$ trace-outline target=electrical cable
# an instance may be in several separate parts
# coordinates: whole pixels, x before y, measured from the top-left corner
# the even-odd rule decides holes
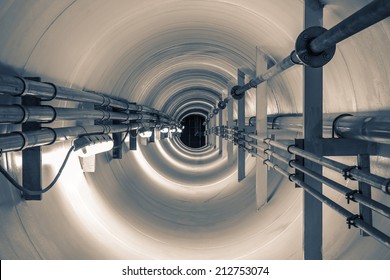
[[[47,187],[43,189],[38,191],[34,191],[27,189],[23,186],[18,183],[0,164],[0,171],[5,177],[14,187],[23,192],[30,195],[37,195],[45,193],[48,191],[55,185],[59,178],[68,161],[69,158],[74,149],[74,148],[73,144],[68,151],[66,156],[57,174],[53,180]]]

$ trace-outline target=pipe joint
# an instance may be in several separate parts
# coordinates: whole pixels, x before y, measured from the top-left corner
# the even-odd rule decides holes
[[[54,100],[57,96],[58,92],[58,90],[57,86],[53,83],[48,82],[44,82],[42,83],[47,84],[53,87],[53,92],[52,96],[46,99],[42,99],[41,97],[41,101],[50,101]]]
[[[226,103],[223,99],[223,102],[222,100],[218,102],[218,108],[222,110],[225,109],[227,104]]]
[[[335,53],[336,49],[336,45],[324,50],[319,53],[313,52],[310,47],[310,42],[328,30],[320,26],[312,26],[300,33],[296,40],[295,47],[295,52],[299,59],[304,65],[309,66],[314,68],[318,68],[323,66],[329,62],[333,57]],[[290,59],[295,63],[294,59]]]
[[[14,95],[12,95],[18,97],[25,96],[29,89],[28,83],[27,83],[26,79],[23,79],[25,78],[19,76],[15,76],[15,78],[19,79],[22,82],[23,86],[22,90],[21,92]]]
[[[27,138],[26,134],[22,133],[24,132],[16,131],[14,131],[10,133],[11,135],[14,134],[19,135],[22,139],[22,144],[19,148],[15,148],[14,150],[11,151],[20,151],[24,149],[26,147],[27,143]]]
[[[238,93],[238,90],[242,87],[238,85],[237,85],[233,87],[232,87],[231,91],[231,95],[234,99],[239,100],[243,98],[245,94],[245,91],[241,92],[243,93]]]
[[[19,107],[21,109],[22,113],[22,117],[21,117],[20,121],[15,122],[14,124],[21,124],[26,123],[30,116],[29,112],[26,108],[25,106],[18,104],[14,104],[14,106]]]
[[[110,98],[108,98],[104,95],[103,94],[99,94],[102,98],[103,99],[102,103],[98,106],[103,107],[107,107],[109,106],[111,102]]]
[[[335,138],[336,134],[339,138],[340,136],[341,135],[337,134],[336,129],[337,121],[344,117],[349,116],[354,116],[350,114],[342,114],[338,116],[333,120],[332,127],[332,138]]]
[[[56,129],[54,129],[50,127],[46,127],[41,130],[50,130],[53,134],[54,135],[53,138],[53,140],[49,143],[45,145],[50,145],[54,144],[57,140],[57,134],[55,130]]]
[[[388,194],[390,194],[390,179],[387,179],[387,181],[386,179],[382,185],[382,191]]]

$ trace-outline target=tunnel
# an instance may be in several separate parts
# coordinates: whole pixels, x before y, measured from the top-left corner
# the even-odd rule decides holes
[[[245,259],[298,260],[305,259],[304,190],[272,168],[267,169],[267,202],[260,207],[256,201],[256,176],[259,160],[248,151],[242,153],[245,164],[240,163],[240,145],[233,145],[229,153],[229,140],[211,128],[227,126],[227,109],[218,109],[217,104],[229,96],[238,79],[237,70],[245,76],[244,83],[256,77],[257,55],[261,52],[270,68],[281,61],[295,48],[296,38],[304,30],[305,0],[182,0],[114,1],[88,0],[34,1],[0,0],[0,76],[13,78],[19,86],[34,83],[47,82],[44,87],[53,86],[57,96],[61,87],[93,94],[104,93],[103,104],[110,98],[144,109],[149,108],[179,122],[165,134],[155,127],[152,138],[143,138],[140,131],[121,132],[119,157],[109,151],[95,155],[88,161],[71,152],[61,175],[55,185],[38,199],[28,199],[4,176],[0,174],[0,259],[184,259]],[[390,116],[390,78],[389,19],[385,19],[338,43],[333,59],[323,66],[323,113],[327,116],[350,115]],[[390,248],[371,236],[366,236],[351,222],[326,205],[322,205],[321,259],[390,259]],[[304,113],[304,66],[297,65],[270,79],[266,83],[268,116],[299,115]],[[58,172],[74,140],[64,136],[61,141],[48,141],[40,147],[40,167],[42,187],[49,185]],[[366,0],[323,0],[323,25],[327,30],[371,2]],[[8,152],[1,146],[1,166],[22,185],[23,172],[31,178],[35,173],[26,167],[26,161],[20,148]],[[389,138],[369,155],[370,173],[390,179]],[[82,114],[76,119],[65,119],[43,122],[39,127],[48,127],[46,134],[62,128],[97,124]],[[55,108],[88,110],[88,103],[56,98],[42,98],[36,106],[49,105]],[[324,187],[322,193],[355,214],[359,212],[359,205],[336,191]],[[256,115],[256,88],[252,87],[245,94],[245,124],[250,127],[249,118]],[[358,182],[349,175],[344,178],[332,170],[324,169],[323,174],[344,187],[356,189]],[[21,137],[24,123],[0,123],[2,137]],[[371,223],[385,234],[390,235],[390,220],[373,211]],[[349,166],[356,166],[356,156],[342,154],[326,157]],[[372,188],[372,199],[390,208],[389,194]],[[0,102],[2,108],[21,103],[21,97],[7,95],[2,91]],[[288,136],[276,134],[283,143],[292,144],[287,140],[302,138],[302,132],[289,130]],[[240,101],[230,98],[233,125],[237,124]],[[238,181],[239,172],[246,175]]]

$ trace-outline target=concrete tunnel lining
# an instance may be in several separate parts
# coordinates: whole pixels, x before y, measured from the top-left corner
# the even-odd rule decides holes
[[[164,140],[147,146],[140,144],[138,151],[126,151],[123,160],[114,160],[107,154],[97,155],[95,174],[83,173],[77,157],[72,156],[57,186],[39,202],[23,201],[18,193],[0,176],[0,222],[0,258],[5,259],[302,259],[302,192],[271,170],[269,175],[270,203],[256,213],[255,196],[255,159],[248,156],[246,160],[247,178],[238,184],[236,164],[227,167],[227,157],[210,148],[198,153],[182,149],[175,141]],[[4,0],[0,12],[0,60],[2,73],[41,77],[45,80],[76,88],[103,92],[172,113],[189,98],[187,110],[203,105],[196,100],[196,93],[186,89],[201,87],[205,99],[218,101],[214,93],[221,93],[222,98],[226,97],[228,87],[235,83],[237,67],[243,70],[250,77],[254,76],[256,47],[261,48],[273,61],[278,61],[291,52],[296,38],[303,26],[303,0],[253,1],[249,0],[151,1],[23,1]],[[324,113],[390,111],[390,89],[389,32],[389,20],[387,19],[338,45],[335,57],[324,69]],[[324,238],[323,251],[325,259],[390,259],[390,251],[373,239],[359,237],[359,230],[348,230],[343,219],[324,206]],[[302,112],[302,68],[294,68],[269,81],[268,114]],[[370,1],[330,0],[325,3],[324,26],[329,28]],[[56,172],[71,142],[43,148],[43,185],[47,185]],[[2,156],[2,163],[15,175],[21,175],[21,161],[19,152]],[[390,159],[378,156],[371,159],[373,172],[389,178]],[[255,115],[255,91],[250,89],[246,101],[246,117]],[[390,222],[375,216],[376,222],[389,232]],[[327,190],[327,194],[344,205],[343,196]],[[75,106],[73,102],[55,101],[56,106]],[[373,193],[390,206],[389,198]],[[13,130],[13,126],[1,126],[2,131]],[[73,122],[56,122],[55,126],[63,126]],[[343,162],[353,163],[352,158],[342,158]],[[351,186],[354,182],[338,181]]]

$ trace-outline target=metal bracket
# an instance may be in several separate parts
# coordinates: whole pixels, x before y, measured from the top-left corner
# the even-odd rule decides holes
[[[355,194],[360,193],[358,190],[351,190],[351,191],[345,194],[345,197],[347,201],[347,204],[350,204],[350,200],[351,201],[357,202],[356,201],[354,197]]]
[[[355,169],[359,169],[359,167],[355,165],[353,166],[349,166],[341,171],[344,173],[342,174],[345,180],[349,179],[355,181],[357,180],[353,178],[350,172],[351,170]]]
[[[346,220],[347,226],[348,224],[348,229],[351,229],[352,225],[354,227],[357,227],[355,221],[356,219],[360,219],[361,217],[360,215],[356,214],[352,216],[347,218]]]

